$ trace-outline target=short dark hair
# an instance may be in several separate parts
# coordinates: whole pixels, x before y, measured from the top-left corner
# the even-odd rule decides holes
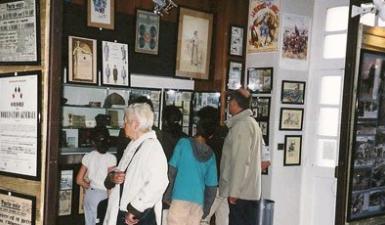
[[[154,109],[153,104],[150,98],[149,98],[145,96],[141,95],[142,96],[135,96],[130,98],[128,102],[128,106],[132,104],[139,103],[146,103],[150,106],[152,111],[154,112]]]
[[[217,108],[210,106],[205,106],[198,111],[197,115],[199,119],[210,119],[217,124],[219,124],[219,110]]]
[[[244,89],[237,89],[239,90],[235,90],[228,93],[230,100],[232,100],[234,99],[242,109],[246,109],[250,108],[251,100],[251,96],[249,92]],[[245,96],[245,93],[241,93],[244,92],[248,93],[248,96]]]
[[[182,113],[179,108],[173,105],[168,105],[164,107],[162,115],[162,120],[163,124],[167,126],[171,126],[174,124],[179,124],[183,117]]]
[[[94,128],[93,133],[92,131],[93,137],[92,139],[96,149],[98,152],[103,154],[107,152],[110,146],[110,137],[109,132],[107,128]]]
[[[214,133],[217,127],[217,123],[214,120],[206,118],[201,118],[198,122],[197,127],[197,131],[196,135],[204,137],[206,140],[210,138]]]

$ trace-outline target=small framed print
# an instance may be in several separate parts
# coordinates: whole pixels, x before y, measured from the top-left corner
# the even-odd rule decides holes
[[[135,52],[149,54],[158,55],[159,40],[160,16],[155,14],[152,12],[138,9],[136,13],[136,23],[135,46]]]
[[[248,68],[247,75],[247,88],[253,93],[271,93],[273,85],[273,69],[272,67],[262,68],[258,68],[250,67],[252,68]]]
[[[102,64],[103,68],[102,77],[102,84],[109,86],[124,86],[128,87],[130,81],[128,59],[128,45],[126,44],[104,41],[102,41],[102,51],[103,57]]]
[[[285,104],[304,104],[305,94],[305,82],[297,81],[293,81],[283,80],[282,82],[281,95],[281,102]]]
[[[252,97],[251,104],[251,108],[253,112],[253,117],[257,120],[269,120],[270,115],[271,97]]]
[[[270,145],[269,144],[269,121],[257,121],[262,132],[263,138],[266,146]]]
[[[228,66],[228,76],[227,74],[228,79],[227,84],[227,88],[230,90],[236,90],[240,88],[241,88],[242,84],[243,65],[243,63],[241,62],[233,61],[229,61]]]
[[[284,166],[291,166],[300,165],[301,163],[301,152],[302,140],[302,136],[300,135],[287,135],[285,136],[284,149]]]
[[[87,25],[91,27],[94,27],[108,29],[114,30],[115,10],[115,0],[88,0],[87,21]]]
[[[231,25],[230,28],[230,39],[229,44],[230,42],[229,51],[229,55],[234,56],[243,56],[244,54],[244,42],[245,38],[244,31],[245,30],[244,28],[239,26]]]
[[[303,122],[303,115],[304,109],[300,108],[281,108],[280,115],[280,122],[279,129],[282,130],[287,130],[300,131],[302,130]]]

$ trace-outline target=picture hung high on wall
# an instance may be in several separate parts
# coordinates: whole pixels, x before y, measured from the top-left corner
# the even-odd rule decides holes
[[[33,0],[10,0],[0,2],[0,25],[1,29],[0,34],[0,64],[5,64],[9,65],[14,64],[40,64],[40,25],[39,20],[40,16],[39,7],[39,1]]]
[[[291,166],[300,165],[301,163],[301,152],[302,140],[302,136],[300,135],[285,135],[284,150],[284,166]]]
[[[228,68],[228,76],[227,88],[230,90],[235,90],[241,88],[242,84],[243,70],[243,63],[241,62],[233,61],[229,61]]]
[[[67,81],[71,83],[75,83],[90,84],[97,85],[97,55],[97,44],[95,39],[82,38],[82,37],[69,36],[68,53],[69,60],[68,61],[68,74]]]
[[[282,130],[293,130],[300,131],[302,130],[303,122],[303,115],[304,109],[300,108],[281,108],[280,115],[280,122],[279,129]]]
[[[197,79],[203,79],[207,80],[209,77],[209,71],[211,50],[213,22],[213,16],[212,14],[185,8],[180,8],[179,16],[178,37],[176,63],[176,76],[181,77]]]
[[[91,27],[94,27],[108,29],[114,30],[115,14],[115,0],[88,0],[87,21],[87,25]]]
[[[253,53],[265,51],[276,51],[278,48],[279,24],[280,18],[280,0],[251,0],[249,6],[248,20],[249,22],[247,30],[247,53]]]
[[[231,25],[230,30],[230,39],[229,44],[230,42],[229,51],[229,55],[234,56],[243,56],[244,52],[244,40],[245,36],[244,32],[244,28],[239,26]]]
[[[247,73],[247,88],[253,93],[271,93],[272,88],[273,76],[273,67],[259,68],[249,67]]]
[[[129,86],[130,76],[129,77],[128,52],[128,44],[118,43],[114,42],[102,41],[102,51],[103,57],[102,64],[103,68],[102,73],[102,85],[123,86]]]
[[[152,12],[138,9],[136,13],[136,22],[135,45],[135,52],[141,53],[152,54],[157,55],[159,46],[159,30],[160,16],[155,14]]]
[[[284,104],[304,104],[305,92],[305,82],[297,81],[293,81],[283,80],[282,82],[281,95],[281,102]]]

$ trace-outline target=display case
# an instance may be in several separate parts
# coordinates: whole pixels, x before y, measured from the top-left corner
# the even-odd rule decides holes
[[[153,105],[154,109],[155,118],[154,125],[158,127],[160,127],[160,117],[161,101],[162,91],[161,89],[151,88],[130,88],[129,91],[129,99],[130,101],[140,96],[145,96],[150,99]]]

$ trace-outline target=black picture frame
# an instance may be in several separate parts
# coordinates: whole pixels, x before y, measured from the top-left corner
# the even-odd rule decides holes
[[[241,61],[229,60],[228,63],[226,81],[226,89],[231,90],[236,90],[242,87],[242,85],[244,81],[243,77],[244,73],[244,63]]]
[[[246,85],[248,90],[252,93],[258,94],[259,93],[266,94],[271,92],[273,88],[273,67],[249,67],[247,70],[247,83]]]
[[[280,109],[280,111],[279,130],[297,131],[301,131],[303,127],[304,108],[288,108],[284,107]]]
[[[130,86],[131,79],[130,68],[129,50],[129,45],[125,43],[112,42],[108,41],[102,41],[101,46],[102,60],[101,83],[102,86],[116,87],[120,87],[122,88]],[[110,82],[110,76],[114,82]]]
[[[228,53],[230,56],[243,57],[245,54],[245,44],[246,38],[245,29],[243,26],[237,25],[230,25],[229,32],[229,44]]]
[[[306,82],[302,81],[301,81],[282,80],[281,91],[281,103],[286,104],[294,104],[303,105],[305,101],[305,94]]]
[[[301,161],[302,141],[302,135],[285,135],[284,150],[284,158],[283,165],[286,166],[297,166],[301,165]]]
[[[6,198],[11,200],[12,201],[11,198],[18,199],[25,202],[26,204],[30,204],[31,208],[30,216],[29,220],[31,225],[36,225],[36,197],[11,191],[1,190],[0,188],[0,195],[4,195],[5,197]],[[6,202],[11,204],[14,208],[11,210],[15,211],[22,210],[22,212],[20,212],[20,216],[23,214],[28,214],[28,213],[25,206],[20,206],[19,204],[19,207],[12,205],[15,203],[7,201]],[[8,219],[4,219],[3,224],[6,224],[7,220],[11,220],[11,215],[14,215],[7,212],[1,212],[0,210],[0,213],[4,213],[10,216]],[[12,222],[16,224],[20,224],[20,221],[14,221],[15,217],[13,216]]]

